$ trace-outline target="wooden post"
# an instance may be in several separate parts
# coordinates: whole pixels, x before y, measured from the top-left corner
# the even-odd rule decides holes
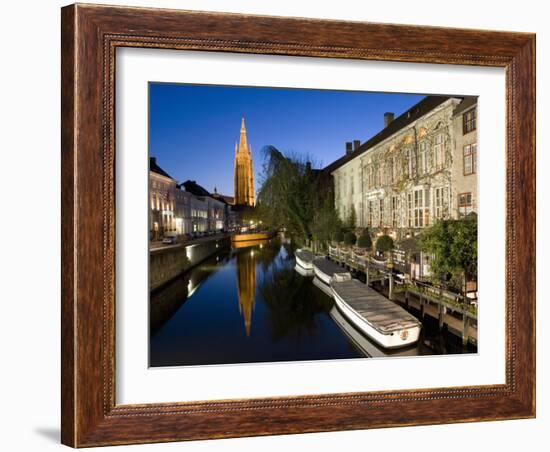
[[[462,342],[463,346],[466,346],[468,342],[469,332],[469,318],[463,310],[463,325],[462,338]]]
[[[391,300],[393,300],[393,291],[394,283],[393,276],[393,272],[390,273],[389,282],[389,294],[388,298]]]
[[[365,273],[366,275],[366,281],[365,283],[368,287],[369,283],[369,266],[367,261]]]
[[[408,286],[406,286],[405,291],[405,304],[408,309],[409,306],[409,301]]]
[[[443,328],[444,320],[444,308],[441,302],[439,302],[438,305],[438,322],[440,332]]]

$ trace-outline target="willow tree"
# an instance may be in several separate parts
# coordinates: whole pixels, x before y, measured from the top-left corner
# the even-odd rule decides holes
[[[295,155],[285,156],[273,146],[266,146],[263,151],[265,156],[262,181],[262,186],[258,194],[257,209],[263,221],[270,226],[279,229],[284,229],[300,244],[308,243],[311,239],[316,240],[328,241],[330,237],[339,226],[337,216],[334,210],[334,204],[330,188],[320,186],[318,178],[318,171],[312,169],[312,164],[310,159]]]
[[[336,211],[334,204],[334,193],[331,186],[326,190],[320,189],[316,190],[315,195],[315,210],[312,227],[311,226],[313,242],[322,250],[326,250],[328,243],[334,240],[342,231],[342,223]]]

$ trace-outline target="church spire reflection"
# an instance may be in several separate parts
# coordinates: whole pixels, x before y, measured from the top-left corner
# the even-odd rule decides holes
[[[246,335],[250,337],[252,314],[254,309],[256,286],[256,262],[257,252],[253,249],[239,251],[236,256],[237,270],[237,284],[239,308],[244,320]]]

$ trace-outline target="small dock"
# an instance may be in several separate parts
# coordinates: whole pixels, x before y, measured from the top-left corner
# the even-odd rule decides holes
[[[404,281],[405,278],[399,278],[398,273],[387,261],[378,261],[369,256],[358,254],[353,249],[347,249],[334,246],[329,246],[328,256],[343,267],[364,275],[368,286],[381,284],[378,291],[386,292],[388,298],[407,308],[412,307],[419,310],[422,318],[426,315],[431,317],[438,321],[440,331],[445,327],[453,334],[461,338],[464,346],[469,343],[477,347],[477,307],[471,305],[468,299],[462,295],[438,288],[432,286],[416,279]]]

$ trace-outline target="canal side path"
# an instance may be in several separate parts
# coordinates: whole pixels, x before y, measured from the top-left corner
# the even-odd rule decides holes
[[[230,237],[235,233],[222,233],[208,236],[191,239],[184,240],[174,244],[165,244],[160,241],[149,241],[149,250],[152,252],[159,250],[164,250],[173,248],[186,247],[190,245],[219,240]]]

